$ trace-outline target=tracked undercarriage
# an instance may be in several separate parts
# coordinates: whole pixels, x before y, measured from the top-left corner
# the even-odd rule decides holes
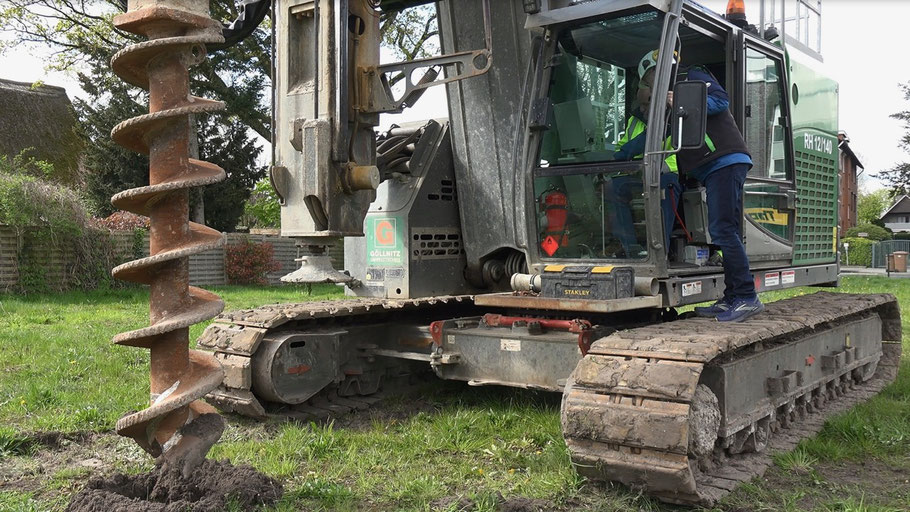
[[[446,296],[411,300],[379,299],[351,299],[265,306],[259,308],[225,313],[217,317],[198,340],[198,347],[213,351],[225,369],[225,379],[220,387],[208,395],[209,400],[223,410],[261,419],[271,414],[317,418],[361,408],[375,400],[368,398],[379,391],[384,381],[408,374],[416,368],[427,369],[432,341],[428,328],[408,319],[414,316],[439,315],[443,318],[470,314],[474,304],[469,296]],[[358,338],[342,347],[338,346],[341,333]],[[398,349],[394,351],[380,346],[384,342]],[[360,338],[352,330],[363,331]]]
[[[666,501],[685,504],[711,504],[742,482],[760,474],[769,464],[768,449],[787,449],[818,430],[828,416],[872,395],[895,378],[900,356],[901,327],[898,306],[893,296],[820,293],[768,304],[767,312],[741,324],[720,324],[712,319],[693,318],[616,333],[594,343],[571,377],[564,394],[562,412],[563,431],[577,470],[586,476],[621,482],[644,490]]]
[[[578,471],[587,477],[621,482],[644,490],[666,501],[687,504],[711,504],[742,482],[762,473],[770,463],[769,453],[790,448],[819,429],[825,418],[871,396],[895,378],[900,356],[900,318],[897,302],[891,295],[852,295],[821,292],[768,304],[766,313],[741,324],[720,324],[712,319],[690,318],[619,330],[594,342],[583,357],[576,333],[524,334],[490,325],[469,296],[406,300],[361,299],[270,306],[221,315],[199,339],[200,346],[214,351],[226,370],[225,382],[208,399],[223,409],[254,417],[275,415],[301,419],[322,418],[368,407],[386,381],[432,365],[442,377],[469,380],[457,371],[439,371],[478,364],[452,349],[471,350],[464,341],[485,342],[475,332],[489,330],[498,347],[504,336],[523,339],[525,353],[502,347],[503,358],[534,360],[534,336],[544,336],[552,353],[576,354],[568,356],[562,412],[563,432]],[[457,318],[447,327],[429,327],[430,320]],[[525,387],[547,388],[536,374]],[[542,374],[559,367],[536,360]],[[473,382],[520,385],[514,378],[506,382]]]

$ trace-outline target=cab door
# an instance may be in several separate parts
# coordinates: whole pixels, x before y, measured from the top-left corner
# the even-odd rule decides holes
[[[792,261],[796,211],[795,165],[793,155],[786,69],[780,49],[740,33],[740,64],[737,71],[741,78],[739,96],[741,106],[738,110],[740,125],[753,162],[753,167],[747,177],[744,190],[744,225],[743,232],[746,249],[752,267],[757,268],[788,264]]]

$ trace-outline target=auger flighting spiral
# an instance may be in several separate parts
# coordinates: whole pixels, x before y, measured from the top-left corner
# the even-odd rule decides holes
[[[223,431],[223,421],[214,408],[199,400],[223,381],[223,370],[213,356],[189,349],[189,326],[216,316],[223,308],[223,302],[213,293],[189,285],[188,256],[219,247],[223,241],[220,232],[189,221],[189,189],[222,181],[226,173],[216,165],[189,158],[190,116],[221,110],[224,103],[191,96],[189,89],[189,68],[205,59],[205,44],[222,42],[221,25],[209,17],[208,0],[129,0],[128,11],[113,19],[119,29],[147,37],[146,41],[124,48],[111,59],[114,72],[127,82],[148,90],[150,113],[123,121],[112,130],[112,138],[123,147],[149,155],[149,186],[124,191],[111,198],[115,207],[150,217],[150,256],[115,267],[113,274],[119,279],[150,285],[150,326],[113,337],[116,344],[145,348],[150,352],[150,407],[123,417],[115,425],[119,434],[134,438],[142,448],[165,464],[179,468],[186,477],[202,460]]]

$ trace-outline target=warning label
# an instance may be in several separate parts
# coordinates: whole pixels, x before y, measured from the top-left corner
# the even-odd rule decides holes
[[[697,295],[702,293],[702,281],[694,281],[696,282],[682,283],[682,296],[684,297],[693,295]]]
[[[778,286],[780,283],[780,273],[776,272],[766,273],[764,276],[764,287]]]
[[[795,283],[795,271],[789,270],[791,271],[785,271],[781,272],[781,284],[791,284]]]

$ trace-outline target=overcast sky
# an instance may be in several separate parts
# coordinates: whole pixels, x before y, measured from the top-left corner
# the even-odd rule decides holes
[[[866,176],[892,167],[898,162],[910,160],[910,155],[897,147],[902,131],[901,123],[888,117],[892,113],[910,108],[910,102],[905,101],[897,84],[910,82],[910,59],[904,42],[910,18],[910,2],[903,0],[822,0],[822,50],[825,72],[840,83],[840,129],[847,132],[853,149],[864,165]],[[58,72],[44,71],[47,52],[41,48],[18,48],[0,57],[0,78],[28,82],[41,80],[48,84],[64,86],[71,97],[82,94],[74,80]],[[425,95],[406,118],[415,119],[445,116],[444,98],[437,90]],[[721,11],[726,7],[726,0],[702,0],[702,4]],[[881,187],[877,180],[867,179],[862,183],[867,191]],[[759,2],[745,0],[750,13]],[[384,126],[392,120],[384,119]]]

